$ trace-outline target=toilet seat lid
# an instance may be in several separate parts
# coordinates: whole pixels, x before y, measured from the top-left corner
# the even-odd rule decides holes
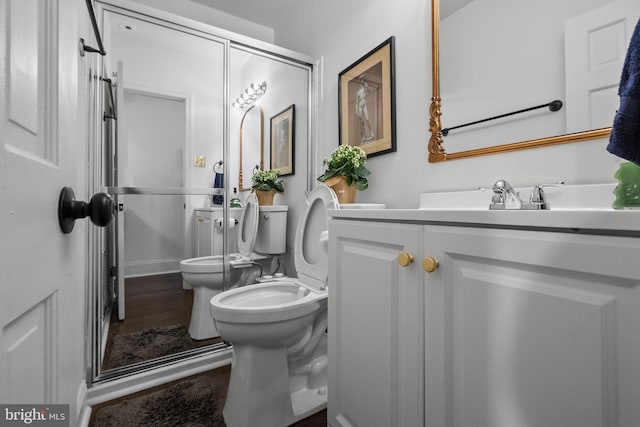
[[[255,246],[258,228],[259,214],[259,207],[257,198],[254,193],[250,193],[246,200],[239,222],[238,241],[238,250],[241,255],[248,256],[252,254]]]
[[[314,188],[305,200],[304,209],[297,226],[294,247],[294,261],[297,273],[301,281],[306,285],[318,291],[325,291],[328,277],[328,209],[338,209],[339,205],[335,192],[324,184],[320,184]]]

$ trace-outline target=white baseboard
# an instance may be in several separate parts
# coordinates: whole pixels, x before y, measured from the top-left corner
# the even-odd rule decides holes
[[[100,366],[103,363],[106,350],[107,340],[108,342],[108,336],[110,325],[110,315],[103,319],[102,326],[102,333],[100,349],[101,353],[100,354]],[[109,314],[112,313],[110,309]]]
[[[76,399],[76,425],[85,427],[88,426],[91,410],[91,409],[87,404],[87,392],[88,390],[86,381],[82,381],[78,388]]]
[[[159,260],[152,260],[133,262],[126,263],[124,267],[125,276],[127,278],[162,274],[180,272],[180,261],[183,259],[161,259]]]
[[[82,411],[77,424],[80,427],[88,427],[90,421],[92,410],[93,409],[89,406],[85,406]]]
[[[87,390],[87,405],[92,406],[150,388],[213,369],[231,364],[232,353],[232,349],[227,348],[222,350],[217,351],[212,354],[207,354],[191,359],[181,361],[171,365],[136,374],[123,378],[96,384]]]

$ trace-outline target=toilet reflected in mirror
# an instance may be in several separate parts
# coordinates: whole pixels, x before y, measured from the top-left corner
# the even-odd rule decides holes
[[[259,207],[256,195],[252,193],[247,198],[238,224],[237,241],[238,253],[229,254],[230,271],[227,281],[225,281],[224,266],[224,255],[218,255],[186,259],[180,262],[180,269],[184,280],[194,291],[194,298],[189,326],[189,334],[192,339],[199,340],[214,338],[220,336],[210,316],[210,300],[224,290],[243,286],[254,282],[257,277],[271,274],[271,258],[286,252],[286,227],[288,206],[277,206]]]

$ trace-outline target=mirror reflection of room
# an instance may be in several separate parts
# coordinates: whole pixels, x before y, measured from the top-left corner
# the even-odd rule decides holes
[[[450,128],[560,100],[563,105],[560,109],[541,108],[456,129],[443,136],[443,145],[448,153],[611,127],[611,111],[615,111],[618,102],[617,87],[631,29],[635,23],[632,3],[606,0],[568,1],[557,7],[557,2],[549,1],[535,2],[523,8],[510,9],[510,2],[474,0],[454,3],[440,1],[440,90],[442,101],[442,128]],[[469,31],[478,22],[491,22],[482,32]],[[489,55],[486,46],[491,46]]]
[[[105,43],[110,53],[106,62],[120,117],[106,146],[105,159],[114,159],[109,184],[118,189],[113,196],[120,209],[104,240],[107,257],[115,260],[115,278],[106,273],[102,292],[104,325],[100,348],[101,373],[138,364],[144,365],[167,356],[203,349],[227,348],[222,339],[198,326],[194,305],[194,290],[181,274],[181,262],[197,257],[230,256],[238,251],[238,224],[252,176],[256,170],[270,167],[270,134],[263,122],[295,102],[304,115],[309,98],[309,67],[305,64],[245,47],[232,47],[225,53],[225,44],[215,37],[197,36],[179,28],[161,25],[154,19],[117,11],[104,11]],[[250,110],[224,105],[225,86],[231,96],[244,94],[255,83],[266,85],[269,78],[269,96],[253,102]],[[307,186],[307,177],[303,173],[288,179],[287,186],[292,191],[277,197],[276,203],[296,202]],[[284,271],[292,266],[292,256],[285,252],[258,271],[267,275],[279,268]],[[305,114],[296,127],[299,144],[307,144],[307,122]],[[306,148],[298,147],[298,165],[306,163]],[[229,117],[229,150],[225,146],[225,117]],[[224,78],[225,54],[232,70],[227,82]],[[232,198],[236,199],[234,208],[226,206]],[[289,218],[295,221],[298,213],[294,209]],[[234,271],[223,273],[231,279]]]
[[[120,111],[116,137],[110,153],[116,158],[114,184],[120,187],[175,189],[161,194],[125,194],[116,196],[120,209],[116,220],[122,236],[111,249],[119,254],[114,302],[105,345],[102,369],[107,370],[147,361],[172,354],[222,342],[220,338],[193,340],[188,331],[194,292],[184,286],[179,267],[180,261],[190,255],[193,247],[203,251],[202,241],[193,230],[200,225],[202,216],[193,215],[195,206],[212,205],[212,195],[188,195],[176,189],[195,187],[209,187],[213,181],[215,160],[223,158],[223,110],[222,106],[223,78],[223,44],[160,25],[147,20],[105,11],[105,43],[110,52],[107,69],[111,71]],[[209,239],[209,251],[222,254],[222,229],[214,239]],[[205,158],[205,167],[191,167],[190,156],[194,151]],[[189,79],[176,78],[182,75],[191,75]]]
[[[640,270],[640,29],[639,0],[323,0],[17,0],[0,2],[3,35],[0,80],[0,233],[2,237],[0,354],[0,419],[61,409],[69,426],[206,425],[237,427],[539,426],[640,427]],[[557,100],[561,108],[533,108]]]

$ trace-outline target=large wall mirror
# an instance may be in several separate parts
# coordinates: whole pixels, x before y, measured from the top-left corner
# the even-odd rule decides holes
[[[244,110],[240,123],[239,138],[239,172],[238,176],[239,184],[239,191],[247,191],[251,190],[253,172],[257,169],[264,169],[264,113],[261,107],[251,106]]]
[[[432,96],[429,114],[430,118],[429,163],[604,138],[608,137],[618,104],[617,89],[628,43],[640,11],[636,0],[567,0],[560,2],[549,0],[515,4],[508,0],[463,0],[443,2],[432,0]],[[562,100],[562,108],[556,111],[543,107],[508,116],[509,113],[547,104],[555,100]],[[496,116],[505,117],[464,126]]]

